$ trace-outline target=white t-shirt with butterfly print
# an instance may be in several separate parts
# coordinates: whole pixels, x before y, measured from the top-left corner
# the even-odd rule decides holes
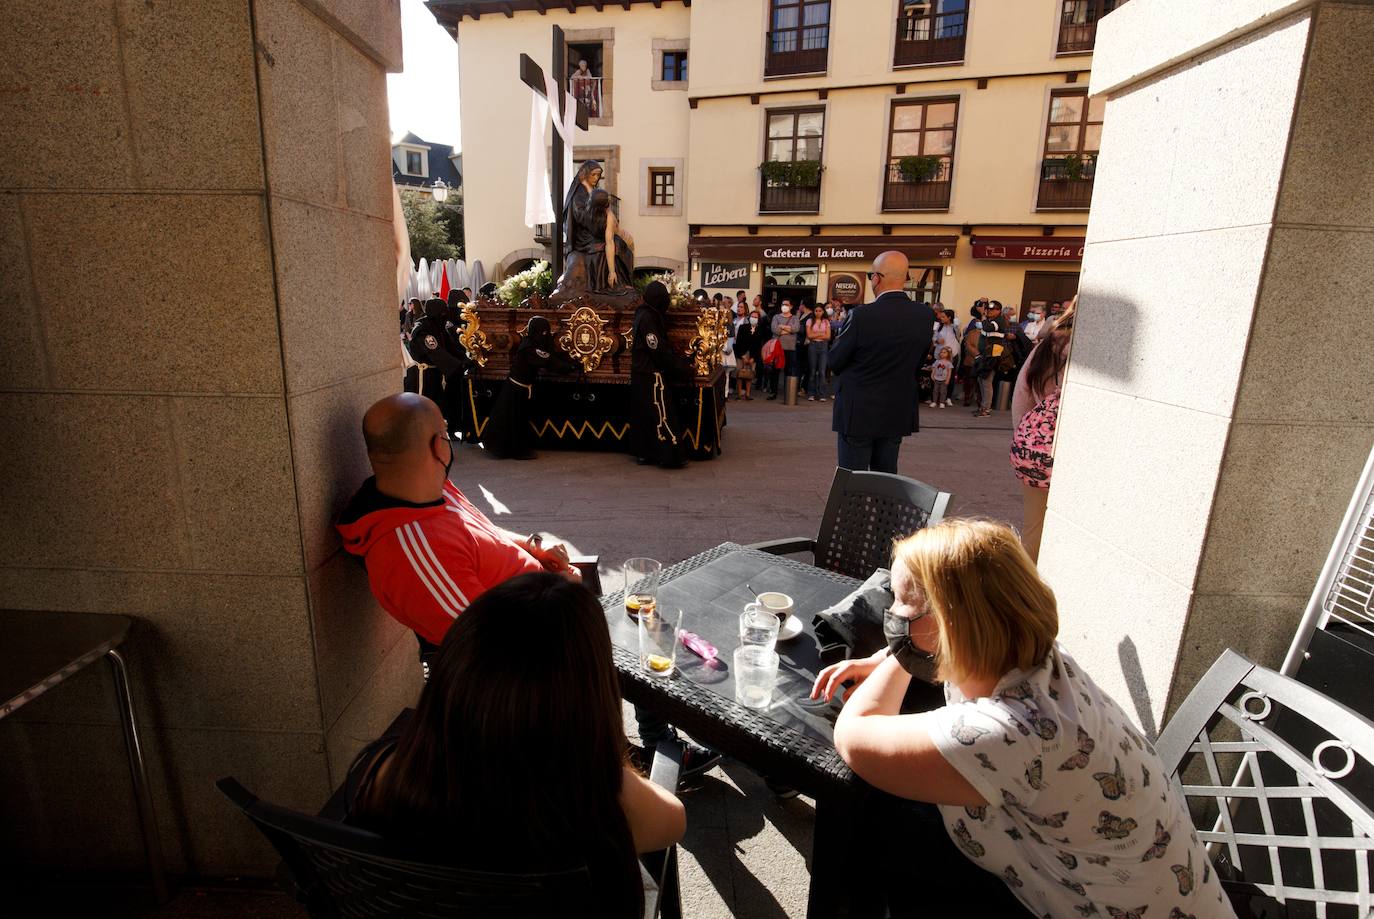
[[[946,706],[934,713],[933,740],[945,759],[990,803],[985,808],[940,807],[948,832],[965,855],[1003,880],[1034,915],[1069,918],[1095,916],[1114,919],[1235,919],[1197,836],[1182,798],[1169,786],[1155,751],[1120,710],[1057,644],[1044,663],[1033,671],[1014,671],[1000,681],[991,697],[968,700],[954,686],[946,685]]]

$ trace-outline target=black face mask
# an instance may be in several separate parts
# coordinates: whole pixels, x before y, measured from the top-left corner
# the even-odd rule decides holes
[[[917,648],[911,640],[910,633],[911,620],[896,616],[887,610],[883,617],[883,631],[888,643],[889,652],[906,672],[916,678],[931,683],[936,682],[935,655]]]

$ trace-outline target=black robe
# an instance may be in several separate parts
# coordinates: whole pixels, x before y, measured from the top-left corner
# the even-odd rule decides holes
[[[429,367],[420,378],[419,367],[410,368],[406,375],[405,390],[421,392],[440,407],[450,431],[466,434],[470,431],[470,414],[467,410],[467,371],[471,362],[453,331],[447,329],[444,320],[439,317],[422,317],[415,324],[406,347],[414,360]]]
[[[554,349],[551,342],[539,342],[527,337],[521,342],[513,359],[509,378],[505,381],[493,405],[487,424],[482,433],[481,442],[486,451],[499,458],[520,458],[532,454],[536,438],[529,417],[534,385],[541,369],[557,373],[571,373],[580,370],[581,366]]]
[[[685,462],[684,427],[678,418],[671,387],[675,384],[689,384],[695,375],[686,359],[674,351],[668,337],[666,315],[647,305],[641,305],[636,312],[633,324],[633,345],[631,367],[631,434],[632,448],[638,460],[668,467],[680,466]]]

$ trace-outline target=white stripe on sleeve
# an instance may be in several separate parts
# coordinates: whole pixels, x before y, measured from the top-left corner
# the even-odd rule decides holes
[[[433,568],[437,572],[440,579],[458,599],[460,611],[465,608],[470,602],[440,562],[418,522],[411,524],[414,529],[414,533],[419,539],[420,547],[428,556]]]
[[[452,608],[451,603],[436,590],[412,549],[403,527],[395,531],[403,552],[406,556],[420,581],[437,602],[441,609],[453,618],[457,618],[457,612]]]

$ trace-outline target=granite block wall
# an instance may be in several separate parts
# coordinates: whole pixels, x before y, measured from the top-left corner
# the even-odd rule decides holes
[[[1350,86],[1361,79],[1355,50],[1374,40],[1374,4],[1333,2],[1196,5],[1170,0],[1134,0],[1101,23],[1091,88],[1109,99],[1082,276],[1079,321],[1065,392],[1041,564],[1060,596],[1064,638],[1099,681],[1150,731],[1164,722],[1223,648],[1232,647],[1271,667],[1281,664],[1374,438],[1374,411],[1367,382],[1374,373],[1374,353],[1346,331],[1352,310],[1367,304],[1374,250],[1374,161],[1350,153],[1374,143],[1374,101]]]
[[[419,690],[412,638],[375,607],[360,569],[343,555],[329,523],[367,470],[357,423],[368,403],[399,387],[385,71],[400,69],[399,0],[178,0],[96,0],[80,4],[18,0],[0,6],[0,56],[7,68],[0,108],[0,286],[0,463],[6,471],[0,511],[0,609],[74,610],[135,616],[127,651],[163,840],[172,871],[205,874],[271,873],[276,856],[219,798],[213,779],[231,773],[265,798],[309,810],[324,801],[361,743],[378,733]],[[0,849],[9,863],[137,869],[142,858],[111,686],[104,668],[91,668],[0,724]]]

